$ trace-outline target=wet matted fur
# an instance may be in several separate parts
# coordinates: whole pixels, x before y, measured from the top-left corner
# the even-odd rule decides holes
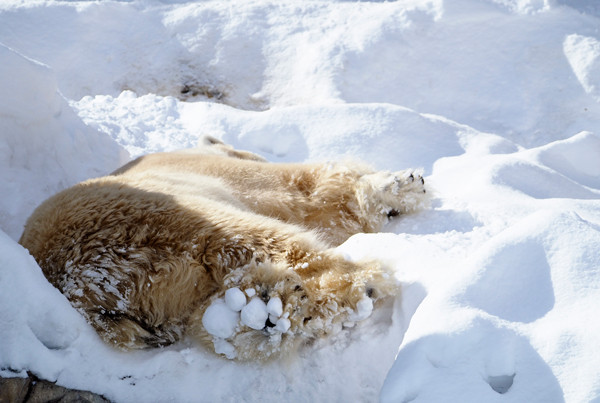
[[[348,322],[364,319],[373,303],[399,291],[394,278],[377,262],[349,262],[331,250],[357,232],[377,232],[390,217],[407,213],[422,207],[427,202],[422,178],[411,171],[377,172],[363,165],[354,163],[284,164],[267,163],[259,156],[232,148],[209,137],[204,146],[193,150],[146,155],[135,160],[108,176],[83,182],[48,199],[30,216],[20,241],[34,256],[46,276],[90,322],[106,342],[125,349],[165,346],[186,336],[197,340],[212,350],[237,359],[264,359],[331,332]],[[227,290],[236,288],[246,292],[248,299],[257,298],[265,303],[278,298],[281,304],[262,325],[250,327],[244,319],[223,334],[207,331],[203,323],[204,314],[214,301],[222,301]]]

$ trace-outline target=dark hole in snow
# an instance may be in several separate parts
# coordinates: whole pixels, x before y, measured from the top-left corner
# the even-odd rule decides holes
[[[510,375],[489,376],[487,381],[493,390],[500,394],[504,394],[510,389],[513,384],[513,379],[514,381],[515,374]]]
[[[180,99],[185,100],[195,97],[202,96],[209,99],[221,100],[224,98],[225,94],[211,85],[206,85],[187,83],[189,84],[184,84],[180,90]]]

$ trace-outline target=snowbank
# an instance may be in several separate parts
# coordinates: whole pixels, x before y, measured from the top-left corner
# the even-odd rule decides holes
[[[99,133],[82,122],[58,91],[56,79],[51,69],[47,66],[27,58],[15,51],[0,44],[0,128],[2,139],[0,143],[0,192],[3,196],[0,200],[0,227],[15,239],[20,236],[24,222],[38,204],[58,191],[90,177],[103,175],[115,169],[127,160],[126,152],[105,134]]]
[[[86,95],[119,95],[123,90],[201,100],[217,100],[242,109],[257,110],[302,104],[343,103],[391,103],[427,113],[434,113],[482,130],[501,134],[522,145],[541,145],[539,137],[557,139],[599,124],[600,108],[597,101],[600,76],[596,16],[546,1],[481,1],[335,2],[321,1],[272,3],[267,0],[236,2],[194,2],[172,5],[167,2],[79,2],[71,6],[58,2],[41,2],[38,7],[7,7],[0,17],[0,37],[3,43],[55,68],[62,93],[75,101]],[[591,10],[595,2],[580,0]]]
[[[600,304],[600,35],[600,9],[594,1],[481,0],[377,2],[293,1],[285,3],[259,0],[231,4],[220,2],[71,2],[39,0],[23,5],[13,0],[0,5],[0,68],[0,192],[0,326],[0,376],[21,376],[27,371],[65,386],[90,390],[116,401],[345,401],[578,402],[600,400],[600,330],[595,311]],[[186,341],[160,350],[124,353],[108,349],[61,295],[47,283],[32,258],[15,242],[28,214],[45,197],[84,178],[109,173],[129,156],[193,146],[205,133],[278,162],[360,158],[383,170],[422,167],[435,195],[431,209],[389,223],[384,234],[356,235],[339,248],[348,258],[376,257],[388,263],[404,286],[402,295],[356,326],[328,340],[320,341],[289,361],[257,365],[216,358]],[[229,322],[219,314],[209,323],[225,333]],[[221,303],[237,315],[233,301]]]

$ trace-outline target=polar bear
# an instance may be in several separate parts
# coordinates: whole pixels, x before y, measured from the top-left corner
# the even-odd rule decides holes
[[[219,354],[240,360],[263,360],[280,355],[367,317],[376,303],[399,292],[397,280],[377,261],[349,262],[332,249],[357,232],[378,232],[390,217],[410,213],[428,204],[423,178],[412,171],[377,172],[359,163],[269,163],[253,153],[237,150],[211,137],[198,149],[152,154],[140,157],[107,176],[86,181],[61,192],[42,203],[28,219],[20,243],[30,251],[48,278],[86,318],[106,342],[126,350],[170,345],[184,337],[195,340]]]

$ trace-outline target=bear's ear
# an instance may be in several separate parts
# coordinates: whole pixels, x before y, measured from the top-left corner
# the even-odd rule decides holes
[[[205,135],[201,140],[203,145],[226,145],[223,142],[211,136],[207,135]]]
[[[211,153],[214,151],[218,151],[219,154],[225,155],[229,157],[240,159],[257,161],[262,162],[268,162],[264,158],[260,156],[249,151],[244,151],[236,150],[230,145],[223,142],[222,141],[211,136],[205,135],[200,141],[198,147],[199,149],[206,146],[213,147]]]

